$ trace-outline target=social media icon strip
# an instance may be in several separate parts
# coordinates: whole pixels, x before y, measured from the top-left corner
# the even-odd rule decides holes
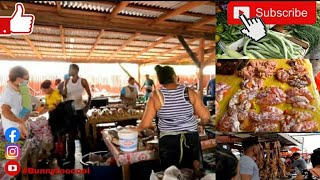
[[[5,165],[5,171],[8,175],[13,176],[15,176],[19,174],[20,172],[21,167],[20,166],[19,162],[14,160],[12,160],[8,161]]]
[[[20,137],[20,133],[18,129],[14,127],[12,127],[8,129],[5,131],[5,138],[8,142],[13,143],[17,142],[18,141]]]
[[[20,146],[16,144],[7,144],[5,148],[5,158],[8,159],[12,160],[12,159],[16,160],[20,159]]]

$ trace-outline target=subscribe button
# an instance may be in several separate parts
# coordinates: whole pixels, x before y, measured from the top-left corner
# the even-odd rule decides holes
[[[257,17],[261,17],[261,18],[265,24],[315,24],[317,15],[316,10],[316,1],[311,2],[301,1],[284,1],[280,2],[272,1],[254,1],[248,2],[250,1],[232,1],[228,3],[228,24],[242,24],[241,20],[239,19],[239,15],[244,14],[247,18]]]

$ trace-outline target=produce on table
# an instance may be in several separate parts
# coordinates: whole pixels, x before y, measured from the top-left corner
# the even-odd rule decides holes
[[[302,40],[307,41],[310,45],[310,47],[307,53],[308,54],[313,50],[314,50],[319,43],[320,41],[320,29],[318,26],[310,25],[289,25],[291,26],[286,26],[284,29],[288,31],[289,34]]]
[[[217,59],[228,59],[230,58],[243,59],[243,57],[247,57],[250,59],[296,59],[304,57],[304,49],[299,45],[287,39],[288,35],[283,34],[272,30],[267,30],[267,36],[256,42],[246,37],[244,38],[243,43],[242,51],[236,55],[236,51],[231,50],[229,46],[226,47],[228,50],[226,55],[217,55]]]

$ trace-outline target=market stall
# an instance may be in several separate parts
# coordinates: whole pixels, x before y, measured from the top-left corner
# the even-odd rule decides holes
[[[127,146],[131,147],[133,144],[119,144],[125,140],[120,140],[119,133],[124,128],[120,127],[116,128],[111,128],[105,129],[101,132],[103,140],[115,159],[117,165],[122,167],[122,174],[123,180],[127,180],[130,179],[130,164],[138,163],[144,161],[158,160],[158,138],[156,134],[151,130],[146,130],[139,134],[139,138],[136,142],[136,149],[130,150],[123,148]],[[201,143],[202,151],[212,153],[213,148],[217,145],[213,134],[207,133],[204,130],[202,126],[199,130],[201,139]]]
[[[320,127],[319,93],[313,76],[312,67],[309,60],[277,60],[271,59],[267,61],[263,60],[220,60],[217,65],[216,90],[216,123],[218,131],[227,132],[316,132]]]
[[[290,167],[280,158],[283,158],[283,153],[281,152],[291,146],[301,146],[303,143],[288,134],[284,133],[277,133],[247,134],[243,134],[225,133],[223,134],[217,135],[217,146],[222,147],[224,146],[225,148],[231,150],[239,159],[243,154],[242,143],[248,139],[256,139],[256,142],[258,142],[258,154],[255,161],[258,167],[259,171],[259,175],[260,179],[295,179],[296,174],[291,174]]]

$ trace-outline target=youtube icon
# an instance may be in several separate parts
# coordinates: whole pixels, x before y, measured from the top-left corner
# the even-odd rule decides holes
[[[262,19],[265,24],[277,24],[281,25],[292,24],[315,24],[317,15],[316,10],[316,1],[305,2],[307,1],[261,1],[257,2],[249,1],[232,1],[228,3],[228,24],[232,25],[237,23],[238,25],[243,24],[239,18],[240,15],[243,14],[248,18],[259,17]]]

